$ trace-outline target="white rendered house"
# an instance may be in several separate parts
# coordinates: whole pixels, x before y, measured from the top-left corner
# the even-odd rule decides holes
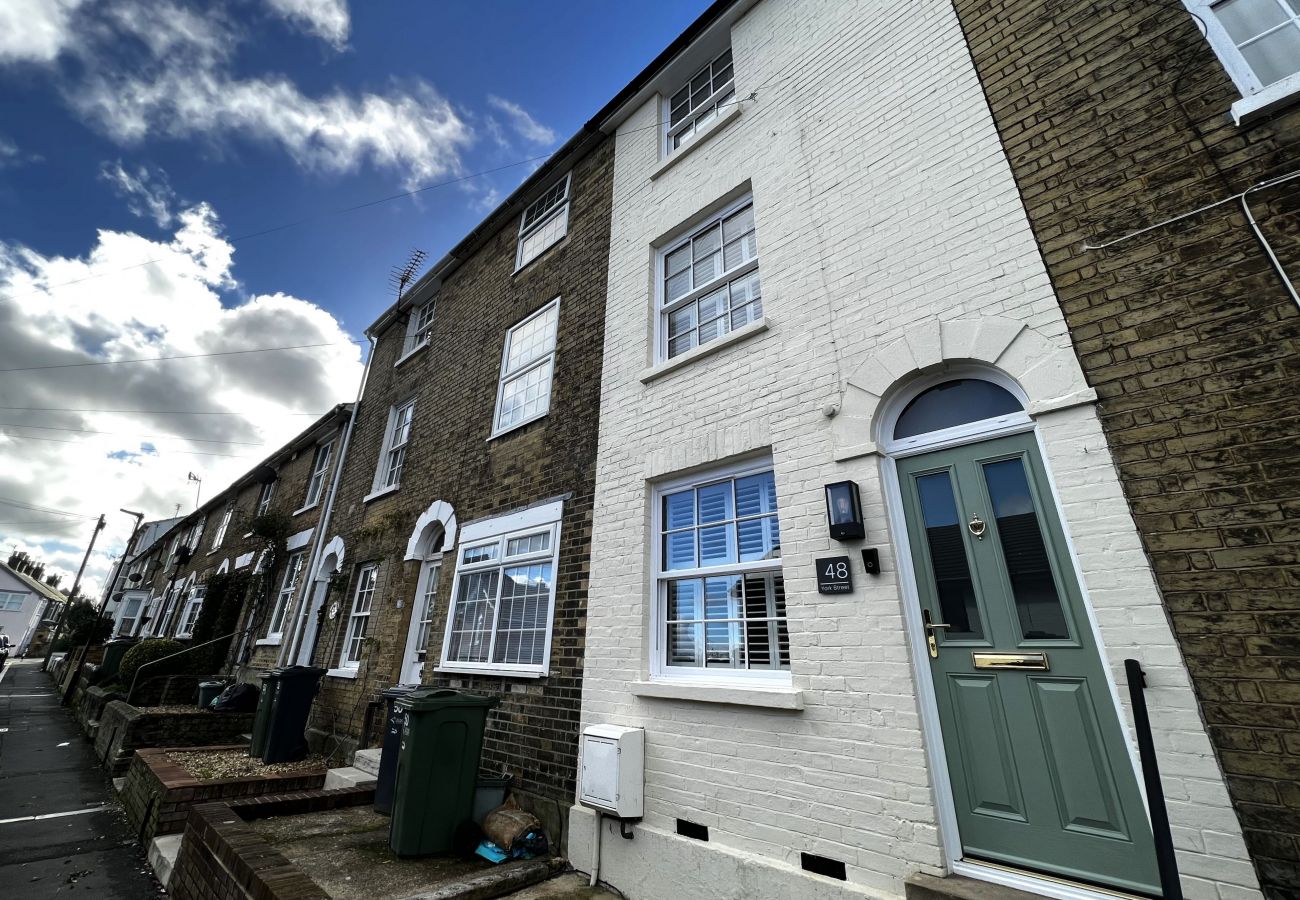
[[[1064,899],[1160,891],[1123,661],[1140,661],[1184,889],[1188,897],[1259,897],[1257,881],[1094,410],[953,10],[947,3],[895,4],[762,0],[716,5],[626,90],[601,126],[617,134],[601,422],[582,709],[583,725],[644,728],[644,812],[621,841],[618,826],[581,801],[571,808],[567,855],[633,899],[902,896],[908,877],[961,874]],[[856,484],[864,536],[832,539],[826,485]]]

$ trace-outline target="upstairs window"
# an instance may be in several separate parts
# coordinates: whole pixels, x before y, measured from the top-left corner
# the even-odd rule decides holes
[[[23,593],[0,591],[0,612],[7,611],[19,611],[22,607],[28,595],[29,594]]]
[[[708,222],[659,253],[659,360],[670,359],[761,318],[763,312],[758,264],[753,198],[746,198],[711,218]]]
[[[696,134],[699,128],[718,115],[719,110],[734,99],[734,83],[731,51],[729,47],[698,71],[692,78],[667,100],[667,138],[666,151],[669,155]]]
[[[493,437],[548,414],[557,341],[559,297],[510,329],[505,339],[493,429]]]
[[[269,511],[274,494],[276,482],[270,481],[262,486],[259,495],[255,515],[260,517],[266,515]]]
[[[211,551],[216,551],[221,547],[234,512],[234,502],[228,502],[223,512],[217,528],[214,534]]]
[[[303,510],[315,506],[320,500],[323,493],[333,451],[333,440],[317,445]]]
[[[403,404],[392,407],[383,449],[373,491],[381,491],[397,488],[400,484],[408,445],[410,441],[415,401],[411,400]]]
[[[410,312],[402,353],[399,360],[403,359],[428,344],[433,322],[435,305],[434,300],[428,300],[420,305],[412,308]]]
[[[522,268],[567,234],[571,175],[567,174],[525,209],[521,223],[517,255],[516,270]]]
[[[1300,0],[1184,0],[1184,4],[1203,25],[1207,40],[1244,98],[1233,105],[1233,115],[1239,122],[1243,115],[1267,108],[1300,92]]]

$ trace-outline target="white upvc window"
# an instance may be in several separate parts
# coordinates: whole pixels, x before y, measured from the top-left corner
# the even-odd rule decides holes
[[[383,448],[373,487],[373,492],[385,491],[399,487],[411,436],[415,399],[393,406],[390,410]]]
[[[323,493],[332,457],[334,441],[330,440],[317,445],[313,462],[312,470],[304,503],[302,509],[307,509],[316,505],[320,500]]]
[[[657,486],[653,494],[654,550],[654,606],[651,671],[655,679],[789,682],[789,648],[775,483],[770,460],[734,466]]]
[[[190,638],[202,607],[206,589],[205,585],[197,585],[191,589],[181,614],[180,621],[175,634],[176,638]]]
[[[1184,5],[1203,23],[1208,41],[1245,100],[1234,106],[1233,113],[1237,118],[1262,106],[1300,92],[1300,0],[1184,0]]]
[[[659,311],[657,325],[657,360],[666,361],[761,318],[763,314],[753,202],[750,196],[730,205],[684,237],[668,245],[658,253],[656,278]]]
[[[439,669],[497,675],[543,676],[548,672],[555,597],[562,502],[558,501],[545,506],[472,524],[463,530]]]
[[[517,254],[516,271],[522,268],[567,235],[571,178],[571,173],[564,176],[554,184],[540,197],[527,207],[521,219]]]
[[[377,564],[369,563],[362,566],[359,571],[339,666],[344,669],[355,669],[359,666],[367,635],[377,583]]]
[[[271,612],[266,639],[270,641],[277,641],[282,639],[287,612],[291,604],[306,561],[306,551],[300,551],[289,556],[285,568],[280,589]],[[261,562],[257,571],[261,570]]]
[[[269,481],[261,487],[256,508],[255,516],[259,517],[266,515],[269,511],[274,494],[277,481]]]
[[[0,591],[0,612],[20,611],[22,607],[28,595],[29,594],[23,593]]]
[[[665,99],[666,142],[665,147],[666,155],[670,155],[693,137],[703,125],[717,116],[719,111],[734,101],[735,93],[731,49],[727,48],[693,75],[680,89]]]
[[[147,597],[146,592],[125,592],[122,602],[122,609],[120,614],[116,636],[131,636],[134,632],[140,615],[141,607]]]
[[[560,299],[557,297],[539,310],[508,330],[504,344],[492,433],[494,437],[546,415],[549,408],[556,350]]]
[[[235,509],[235,503],[232,501],[226,504],[217,528],[214,534],[210,552],[218,550],[222,545]]]
[[[435,312],[435,301],[431,299],[411,308],[409,315],[402,351],[397,362],[400,362],[411,354],[427,345],[429,341]]]

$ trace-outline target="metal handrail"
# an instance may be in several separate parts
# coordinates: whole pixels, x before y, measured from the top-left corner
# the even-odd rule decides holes
[[[1124,664],[1132,707],[1140,760],[1147,796],[1163,900],[1183,900],[1167,809],[1157,761],[1145,697],[1146,679],[1139,661],[1135,659],[1125,659]]]
[[[126,701],[129,705],[133,698],[136,685],[142,671],[148,667],[207,646],[252,630],[251,628],[245,628],[210,640],[201,644],[190,646],[164,657],[147,662],[137,668],[127,695]]]

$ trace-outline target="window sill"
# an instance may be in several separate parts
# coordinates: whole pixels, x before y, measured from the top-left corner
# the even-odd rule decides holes
[[[282,642],[282,636],[278,637],[270,637],[258,639],[255,642],[255,646],[280,646]]]
[[[394,363],[394,368],[396,368],[421,350],[428,346],[427,340],[426,341],[403,353]]]
[[[400,484],[392,485],[371,492],[363,498],[363,503],[369,503],[371,501],[395,492],[400,489]]]
[[[354,679],[358,678],[359,668],[334,668],[329,670],[325,673],[327,677],[350,679]]]
[[[647,698],[668,699],[792,710],[804,709],[803,691],[788,687],[771,687],[724,685],[709,684],[704,682],[640,681],[632,683],[631,691],[634,695]]]
[[[532,679],[538,679],[546,677],[548,672],[540,670],[524,670],[486,666],[482,667],[444,665],[433,668],[436,672],[445,674],[478,675]]]
[[[772,325],[770,318],[765,317],[743,326],[701,346],[695,348],[670,360],[664,361],[642,371],[637,378],[644,384],[648,384],[699,359],[714,354],[736,343],[767,330]]]
[[[295,517],[313,509],[320,504],[318,500],[316,503],[313,503],[300,508],[291,513],[291,517]]]
[[[1296,73],[1233,103],[1230,110],[1234,123],[1240,126],[1260,117],[1290,103],[1300,102],[1300,73]]]
[[[715,118],[702,130],[697,132],[689,142],[673,151],[670,155],[663,159],[650,174],[650,181],[656,180],[697,148],[705,143],[716,134],[740,116],[742,110],[741,101],[736,101],[727,112]]]

